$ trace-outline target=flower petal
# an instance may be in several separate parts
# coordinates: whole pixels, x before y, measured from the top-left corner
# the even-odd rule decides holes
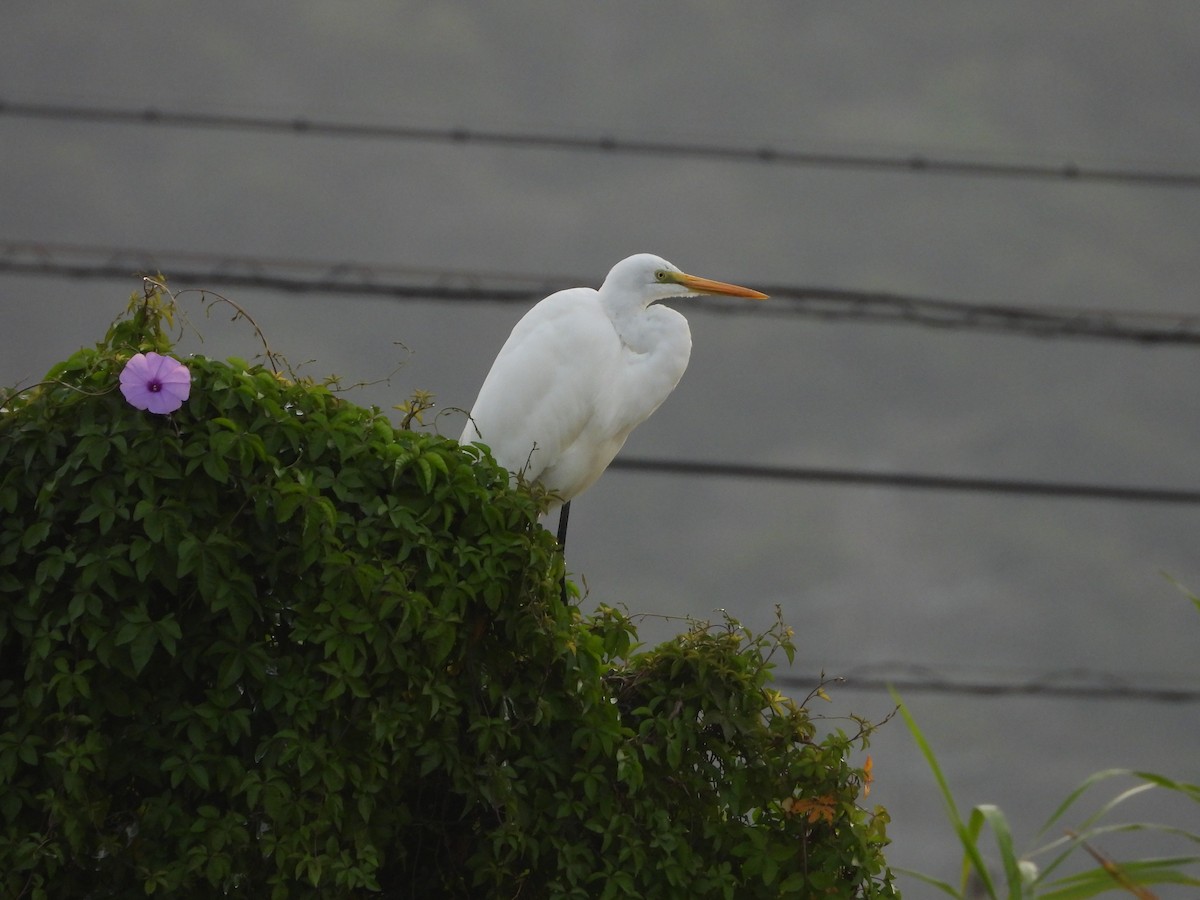
[[[153,413],[164,414],[178,410],[190,394],[191,374],[187,367],[173,358],[150,351],[134,355],[122,370],[119,378],[121,390],[127,401],[136,408],[148,410]]]
[[[134,356],[128,361],[120,374],[119,379],[122,384],[133,384],[145,381],[146,370],[147,366],[147,360],[144,354],[139,353]]]
[[[190,393],[191,383],[190,379],[183,381],[162,381],[160,393],[169,394],[177,398],[181,403],[189,398]]]
[[[174,382],[162,381],[160,391],[151,394],[152,399],[149,407],[150,411],[161,414],[175,411],[181,407],[190,394],[190,378],[184,382]]]
[[[185,385],[190,387],[191,379],[191,374],[187,367],[177,363],[174,367],[163,367],[159,374],[158,379],[161,384],[166,385]]]
[[[178,409],[182,406],[183,400],[180,398],[165,391],[150,392],[147,407],[148,411],[157,414],[164,414],[172,412]]]
[[[127,401],[137,409],[145,410],[148,406],[150,397],[153,395],[140,384],[131,385],[122,384],[121,389]]]
[[[129,360],[120,374],[119,380],[122,393],[130,404],[139,409],[146,409],[151,393],[148,389],[148,379],[146,375],[148,363],[144,354],[137,354]]]
[[[146,374],[149,379],[161,382],[164,371],[168,369],[176,362],[172,359],[161,355],[152,351],[148,351],[145,355],[147,362]]]

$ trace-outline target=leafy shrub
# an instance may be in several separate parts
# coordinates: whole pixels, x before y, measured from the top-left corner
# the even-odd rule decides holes
[[[656,649],[635,654],[633,625],[612,607],[587,615],[559,600],[563,564],[552,537],[538,525],[539,499],[478,451],[435,436],[395,429],[382,413],[353,406],[318,384],[288,380],[262,366],[190,356],[191,398],[169,417],[136,410],[114,389],[126,360],[141,350],[168,354],[172,298],[150,291],[100,344],[54,367],[43,383],[0,401],[0,894],[7,897],[241,896],[546,897],[893,897],[884,857],[886,812],[858,807],[868,774],[847,761],[867,732],[818,739],[805,710],[769,688],[770,655],[792,647],[782,625],[755,637],[731,622],[694,628]]]

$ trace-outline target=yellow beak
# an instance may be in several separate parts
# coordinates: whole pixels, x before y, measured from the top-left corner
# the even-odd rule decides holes
[[[769,299],[767,294],[749,288],[681,273],[675,277],[676,282],[699,294],[716,294],[760,300]]]

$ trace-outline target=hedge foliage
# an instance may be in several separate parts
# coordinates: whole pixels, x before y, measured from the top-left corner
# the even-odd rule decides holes
[[[736,897],[894,897],[884,858],[886,812],[859,806],[870,775],[849,762],[866,734],[817,736],[805,710],[770,688],[771,653],[792,648],[783,625],[755,637],[731,621],[693,627],[673,641],[639,653],[631,620],[608,605],[588,615],[559,599],[563,562],[551,535],[538,525],[539,497],[520,488],[482,451],[425,433],[395,429],[383,413],[354,406],[319,384],[282,377],[263,365],[188,357],[194,386],[183,408],[165,417],[135,410],[115,388],[123,365],[139,350],[169,354],[173,298],[155,290],[135,301],[102,342],[54,367],[42,384],[0,398],[0,896],[33,898],[184,897]]]

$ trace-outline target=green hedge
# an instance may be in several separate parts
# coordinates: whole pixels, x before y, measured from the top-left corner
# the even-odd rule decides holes
[[[865,734],[816,736],[806,711],[769,688],[770,654],[792,646],[783,626],[753,637],[732,622],[698,626],[656,649],[638,653],[630,620],[609,606],[587,615],[558,597],[563,565],[552,536],[538,525],[538,497],[509,488],[507,474],[477,450],[428,434],[394,429],[383,413],[354,406],[317,383],[288,380],[261,366],[188,356],[192,395],[177,412],[162,416],[134,409],[115,387],[126,360],[141,350],[169,354],[170,296],[139,297],[102,343],[56,366],[41,385],[2,397],[0,416],[0,896],[98,898],[167,894],[182,897],[672,897],[894,897],[884,858],[886,812],[860,808],[866,773],[849,762]]]

